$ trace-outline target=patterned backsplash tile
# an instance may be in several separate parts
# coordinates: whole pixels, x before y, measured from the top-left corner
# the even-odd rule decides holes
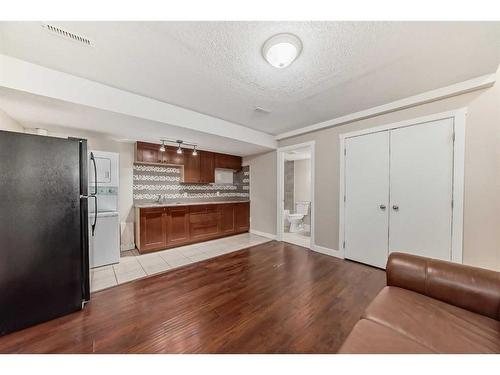
[[[181,183],[181,168],[170,166],[157,166],[134,164],[133,175],[133,193],[134,203],[141,204],[153,202],[157,200],[160,194],[165,202],[173,201],[171,202],[210,201],[248,200],[250,191],[250,172],[248,166],[243,167],[241,171],[234,173],[233,185],[199,184],[185,184]]]

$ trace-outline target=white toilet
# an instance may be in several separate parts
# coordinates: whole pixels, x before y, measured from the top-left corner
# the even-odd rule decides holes
[[[295,203],[295,213],[290,214],[287,209],[285,211],[285,215],[290,224],[289,232],[292,233],[298,232],[302,230],[304,225],[303,220],[304,216],[309,214],[310,205],[310,201],[299,201]]]

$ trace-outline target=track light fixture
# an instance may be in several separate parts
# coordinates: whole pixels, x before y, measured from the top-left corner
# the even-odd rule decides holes
[[[179,154],[183,154],[183,149],[181,145],[193,146],[192,155],[197,157],[198,153],[197,148],[197,144],[185,142],[183,140],[165,139],[160,139],[161,145],[159,151],[161,152],[165,152],[166,150],[166,145],[169,143],[173,144],[177,144],[177,148],[176,153]]]

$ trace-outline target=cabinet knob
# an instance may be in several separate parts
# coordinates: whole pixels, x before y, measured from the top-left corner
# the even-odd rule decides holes
[[[382,204],[379,205],[381,206],[379,206],[381,210],[385,210],[386,209],[386,205]]]
[[[398,205],[394,205],[392,206],[393,210],[398,211],[399,210],[399,206]]]

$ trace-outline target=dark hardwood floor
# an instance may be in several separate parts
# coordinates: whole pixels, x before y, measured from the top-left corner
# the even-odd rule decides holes
[[[368,304],[385,284],[385,272],[363,265],[326,256],[292,244],[273,241],[155,276],[94,293],[90,304],[82,311],[5,336],[0,338],[0,353],[245,353],[335,353]]]

